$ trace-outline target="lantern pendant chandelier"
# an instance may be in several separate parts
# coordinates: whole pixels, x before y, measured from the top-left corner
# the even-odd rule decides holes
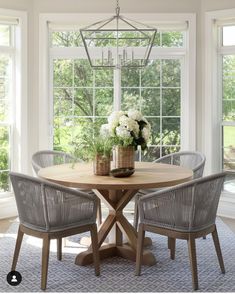
[[[154,41],[157,30],[151,27],[136,21],[125,18],[120,14],[119,0],[117,0],[116,14],[108,19],[97,22],[79,30],[83,42],[88,59],[92,68],[96,69],[109,68],[141,68],[147,65],[150,54]]]

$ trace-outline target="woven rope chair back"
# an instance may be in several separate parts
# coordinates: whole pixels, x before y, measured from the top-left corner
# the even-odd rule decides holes
[[[47,150],[43,150],[43,151],[36,152],[32,157],[32,165],[35,172],[37,174],[40,169],[43,168],[51,166],[56,165],[67,163],[73,163],[75,160],[75,158],[68,154],[64,152],[58,151]]]
[[[181,151],[183,152],[178,152],[167,155],[160,158],[155,161],[155,162],[176,165],[188,168],[193,170],[194,175],[194,179],[196,179],[202,177],[204,169],[205,161],[205,157],[202,153],[198,152],[186,151]]]

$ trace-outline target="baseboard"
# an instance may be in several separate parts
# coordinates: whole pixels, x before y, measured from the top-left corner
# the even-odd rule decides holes
[[[235,219],[235,196],[234,194],[224,193],[221,196],[220,203],[219,201],[218,214],[217,212],[218,216],[220,216]]]
[[[0,219],[3,219],[17,216],[18,214],[15,199],[13,195],[9,196],[0,198]]]

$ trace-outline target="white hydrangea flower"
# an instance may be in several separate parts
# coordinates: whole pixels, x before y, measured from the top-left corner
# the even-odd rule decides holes
[[[131,136],[130,131],[126,128],[123,126],[118,126],[116,129],[116,133],[118,137],[123,138],[121,139],[130,138]]]
[[[139,129],[139,124],[134,120],[124,115],[122,116],[121,116],[119,120],[120,126],[122,126],[126,127],[129,131],[133,131],[136,137],[137,135],[138,137]]]
[[[108,124],[104,124],[102,125],[101,126],[100,131],[100,135],[106,138],[110,136],[109,124],[108,126]]]
[[[144,127],[142,130],[142,135],[146,142],[149,140],[150,136],[150,128],[148,127]]]
[[[124,112],[122,111],[114,111],[108,118],[108,123],[111,124],[117,124],[118,126],[119,119],[123,114],[124,116]]]
[[[135,120],[139,121],[143,119],[143,117],[141,113],[142,112],[140,112],[136,110],[129,110],[128,113],[128,117],[134,120]]]

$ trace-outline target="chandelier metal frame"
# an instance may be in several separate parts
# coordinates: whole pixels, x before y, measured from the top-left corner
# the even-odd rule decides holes
[[[89,62],[92,68],[96,69],[107,68],[142,68],[147,65],[157,31],[157,29],[136,21],[128,19],[121,15],[120,12],[119,1],[117,0],[116,14],[110,18],[96,22],[84,28],[80,29],[80,33]],[[97,48],[99,58],[94,57],[94,49]],[[136,42],[139,46],[130,46],[131,42]],[[99,46],[99,43],[104,44],[103,46]],[[142,48],[140,49],[134,50],[137,48]]]

